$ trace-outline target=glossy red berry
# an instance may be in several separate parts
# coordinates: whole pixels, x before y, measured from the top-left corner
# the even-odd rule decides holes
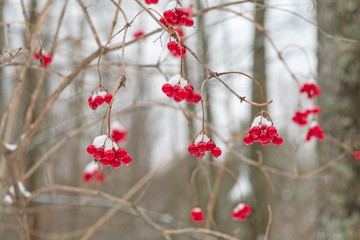
[[[106,159],[110,161],[114,159],[115,157],[115,151],[113,150],[109,150],[107,151],[106,151],[104,155]]]
[[[127,155],[121,160],[123,164],[127,165],[131,163],[132,161],[132,159],[130,155]]]
[[[215,147],[212,151],[212,156],[216,158],[218,158],[221,154],[222,152],[220,148],[219,147]]]
[[[198,148],[194,145],[196,144],[191,144],[188,148],[188,152],[193,155],[194,154],[196,153],[197,149]]]
[[[277,133],[277,129],[273,126],[269,126],[266,131],[268,136],[271,137],[276,135]]]
[[[121,162],[119,160],[115,159],[110,162],[110,166],[113,168],[118,168],[121,164]]]
[[[103,104],[105,100],[103,96],[96,96],[95,98],[95,102],[98,106],[99,105]]]
[[[93,145],[89,145],[87,148],[87,152],[91,155],[93,155],[96,151],[97,150],[95,146]]]
[[[125,157],[127,155],[127,151],[123,148],[118,148],[120,149],[117,149],[116,153],[117,157],[121,159]]]
[[[358,160],[360,159],[360,151],[355,151],[354,153],[354,157],[357,161]]]
[[[114,96],[110,93],[107,93],[104,98],[104,100],[108,105],[110,103],[113,97]]]
[[[205,153],[208,149],[207,143],[203,142],[200,142],[199,144],[198,142],[197,149],[199,153]]]
[[[169,83],[165,83],[162,87],[162,91],[166,94],[171,93],[173,88],[172,85],[168,84]]]
[[[94,155],[93,155],[95,159],[99,160],[103,158],[104,156],[104,151],[105,153],[104,148],[100,148],[98,149],[97,149]]]
[[[246,145],[251,145],[254,141],[254,140],[250,135],[246,135],[243,140]]]
[[[281,136],[275,136],[273,140],[272,141],[273,144],[277,146],[281,145],[283,142],[283,140]]]
[[[214,142],[210,141],[207,143],[208,149],[209,151],[213,151],[213,150],[216,146],[216,144]]]

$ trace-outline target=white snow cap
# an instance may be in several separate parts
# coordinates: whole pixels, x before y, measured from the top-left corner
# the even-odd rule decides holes
[[[170,2],[169,2],[165,8],[165,10],[171,10],[176,8],[177,6],[177,2],[176,1],[172,1]]]
[[[183,88],[188,85],[188,83],[185,79],[181,77],[180,80],[180,84],[181,88]]]
[[[93,145],[97,148],[99,148],[103,146],[104,145],[107,138],[107,135],[103,135],[95,137],[95,139],[93,141]]]
[[[202,142],[200,141],[207,143],[210,141],[210,138],[205,134],[202,133],[198,135],[194,141],[194,144],[197,145],[198,145],[198,143]]]
[[[100,92],[94,93],[92,96],[92,98],[94,101],[97,96],[102,96],[103,97],[108,93],[106,91],[102,91]]]
[[[310,126],[311,128],[317,125],[319,125],[317,121],[313,120],[310,124]]]
[[[99,168],[97,164],[93,161],[91,162],[89,162],[85,167],[83,171],[85,173],[91,173],[98,169]]]
[[[233,212],[237,212],[245,207],[245,204],[243,203],[239,203],[233,210]]]
[[[251,127],[257,126],[261,123],[260,122],[264,125],[264,124],[268,126],[269,126],[273,125],[271,123],[267,118],[260,115],[256,117],[252,123]]]
[[[197,207],[196,207],[192,209],[192,212],[202,212],[201,208]]]
[[[168,83],[172,86],[174,86],[178,84],[181,80],[182,79],[184,79],[179,75],[181,74],[176,74],[178,75],[175,75],[169,79]]]
[[[125,128],[119,121],[115,121],[111,123],[111,129],[125,130]]]
[[[23,185],[19,180],[17,184],[19,189],[19,190],[22,195],[26,197],[30,197],[31,195],[31,193],[25,189],[24,185]],[[14,203],[13,202],[11,196],[7,194],[7,195],[4,196],[4,201],[10,204]],[[9,189],[10,192],[13,197],[15,194],[15,190],[13,185],[11,185]]]

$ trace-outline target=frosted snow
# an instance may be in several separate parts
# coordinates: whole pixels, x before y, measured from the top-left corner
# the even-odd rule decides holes
[[[257,126],[261,123],[260,122],[263,124],[268,125],[266,126],[270,126],[272,125],[270,121],[265,117],[263,117],[259,115],[259,116],[256,117],[252,123],[251,127]]]
[[[202,212],[201,208],[197,207],[196,207],[192,209],[192,212]]]
[[[184,78],[180,77],[180,84],[181,88],[183,88],[188,85],[188,83]]]
[[[83,171],[85,173],[90,173],[98,169],[98,165],[93,161],[91,162],[89,162],[85,167]]]
[[[238,212],[239,210],[244,208],[245,204],[244,203],[240,203],[234,208],[233,212]]]
[[[206,143],[208,143],[210,140],[210,138],[205,134],[202,133],[198,135],[194,141],[194,144],[197,145],[202,141]]]
[[[112,150],[113,146],[113,143],[110,138],[107,138],[105,142],[104,147],[105,152],[109,150]]]
[[[177,6],[177,2],[176,1],[172,1],[170,2],[169,2],[165,8],[165,10],[171,10],[176,8]]]
[[[173,86],[177,85],[182,78],[180,75],[181,74],[176,74],[178,75],[175,75],[169,79],[168,83]]]
[[[17,147],[19,145],[15,144],[10,144],[6,143],[4,144],[6,148],[10,151],[14,151]]]
[[[103,146],[107,138],[107,135],[103,135],[95,137],[95,139],[93,141],[93,145],[97,148],[99,148]]]

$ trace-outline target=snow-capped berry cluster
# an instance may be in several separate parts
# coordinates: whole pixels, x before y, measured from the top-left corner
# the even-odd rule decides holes
[[[249,205],[244,203],[239,203],[233,210],[232,214],[232,218],[235,220],[245,221],[248,215],[249,216],[251,213],[251,209]]]
[[[127,129],[125,129],[121,123],[117,121],[114,121],[111,125],[111,137],[115,142],[119,144],[120,143],[125,141],[128,133]]]
[[[312,109],[308,109],[304,111],[297,111],[293,117],[292,118],[293,121],[300,126],[303,126],[307,124],[308,122],[308,120],[307,119],[310,114],[319,114],[320,110],[320,107],[316,107]]]
[[[92,144],[87,147],[87,152],[91,155],[104,166],[108,166],[109,165],[114,168],[118,168],[121,164],[122,163],[126,165],[130,164],[132,160],[131,156],[127,154],[127,151],[123,148],[119,148],[117,144],[110,139],[107,135],[102,135],[95,138]]]
[[[254,120],[251,127],[249,131],[249,134],[245,136],[243,140],[245,144],[250,145],[254,142],[259,142],[264,146],[268,145],[271,141],[274,145],[278,146],[280,145],[284,142],[283,141],[282,137],[277,134],[277,130],[268,119],[262,116],[257,116]]]
[[[301,93],[307,93],[307,95],[309,99],[319,95],[321,93],[321,89],[317,84],[313,83],[306,83],[301,87],[300,92]]]
[[[185,56],[186,52],[186,48],[180,44],[177,40],[173,41],[170,41],[167,45],[168,50],[170,51],[172,55],[176,57],[181,56]]]
[[[108,104],[111,102],[112,98],[113,97],[111,93],[107,93],[106,91],[103,91],[95,93],[93,95],[89,97],[88,102],[90,108],[94,110],[98,108],[97,107],[101,105],[105,102]]]
[[[173,98],[176,102],[180,102],[184,100],[185,100],[189,103],[197,103],[201,100],[201,96],[198,92],[194,92],[194,88],[192,84],[188,82],[179,74],[177,74],[169,79],[168,83],[166,83],[162,86],[162,90],[168,97]]]
[[[40,53],[38,52],[37,51],[34,55],[34,57],[35,59],[40,61],[41,63],[41,67],[42,67],[46,68],[48,64],[52,62],[52,56],[45,54],[47,53],[42,52],[42,60],[40,57]]]
[[[105,180],[105,175],[104,173],[94,161],[90,162],[85,166],[83,173],[83,182],[86,184],[92,182],[96,182],[103,183]]]
[[[192,144],[188,147],[188,152],[192,155],[198,158],[203,158],[206,152],[211,152],[212,156],[216,158],[220,156],[222,152],[220,148],[216,146],[216,144],[212,141],[210,139],[205,133],[200,133],[195,139]]]
[[[197,207],[196,207],[192,209],[190,213],[193,222],[203,222],[204,220],[204,216],[201,208]]]
[[[158,0],[145,0],[145,3],[148,4],[157,4],[158,2]]]
[[[181,25],[190,27],[194,25],[194,21],[193,19],[189,17],[190,13],[188,8],[181,8],[177,7],[177,3],[176,1],[172,1],[167,5],[166,9],[168,9],[163,12],[163,16],[159,21],[169,28],[169,25],[174,26],[181,26]]]
[[[7,194],[4,197],[4,201],[10,204],[13,204],[13,200],[11,199],[15,199],[15,190],[13,185],[11,185],[9,189],[11,196]],[[24,184],[23,186],[22,182],[18,181],[17,183],[19,191],[23,196],[27,197],[27,198],[31,196],[31,193],[25,189]]]
[[[310,141],[312,137],[318,138],[320,140],[324,140],[324,133],[322,129],[315,120],[313,123],[312,121],[312,126],[309,130],[306,137],[306,141]]]

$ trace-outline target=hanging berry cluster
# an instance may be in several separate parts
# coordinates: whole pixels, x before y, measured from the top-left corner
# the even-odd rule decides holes
[[[204,220],[204,215],[202,209],[198,207],[194,207],[196,208],[191,209],[190,215],[192,219],[193,222],[203,222]]]
[[[98,108],[97,107],[101,105],[105,102],[108,104],[111,102],[112,98],[113,97],[111,93],[107,93],[107,91],[99,91],[101,92],[96,92],[91,96],[88,99],[88,103],[90,108],[94,110]]]
[[[245,144],[250,145],[254,142],[259,142],[264,146],[268,145],[271,141],[274,145],[278,146],[280,145],[284,142],[283,141],[282,137],[277,134],[277,129],[274,127],[272,122],[267,119],[267,118],[260,115],[254,119],[248,135],[245,136],[243,140]]]
[[[128,133],[127,129],[125,129],[121,123],[117,121],[116,121],[111,124],[111,138],[118,144],[126,140],[127,135]]]
[[[292,118],[293,122],[299,125],[300,126],[306,126],[308,123],[308,118],[311,114],[315,115],[319,114],[320,110],[320,106],[315,106],[314,108],[310,109],[306,109],[303,111],[298,110]],[[323,140],[324,138],[324,134],[323,130],[320,126],[316,120],[314,116],[313,115],[313,119],[310,124],[306,137],[305,141],[310,141],[313,137],[317,138],[319,140]],[[306,93],[308,99],[312,99],[318,96],[321,92],[321,88],[314,83],[305,83],[300,89],[300,93]]]
[[[104,172],[100,169],[99,169],[98,165],[94,162],[89,162],[85,167],[83,173],[83,182],[86,184],[93,182],[97,182],[102,183],[105,181],[105,176]]]
[[[189,103],[198,103],[201,99],[200,93],[194,92],[194,88],[192,84],[185,80],[181,75],[182,74],[177,74],[169,79],[168,83],[166,83],[162,86],[162,90],[168,97],[173,98],[176,102],[180,102],[184,100],[185,100]]]
[[[127,154],[127,151],[123,148],[119,148],[118,146],[111,138],[106,135],[102,135],[95,138],[92,144],[87,147],[87,152],[91,155],[99,162],[104,166],[108,166],[109,165],[114,168],[118,168],[121,164],[122,163],[126,165],[130,164],[132,160],[131,156]]]
[[[34,57],[35,59],[40,61],[40,66],[46,68],[48,64],[50,64],[52,61],[52,56],[48,55],[40,50],[41,51],[36,52],[34,55]]]
[[[188,152],[192,155],[199,159],[204,157],[206,152],[211,152],[212,156],[216,158],[220,156],[222,152],[220,148],[216,146],[216,144],[212,141],[210,139],[204,132],[200,132],[196,137],[193,142],[188,148]]]
[[[249,216],[251,213],[251,209],[249,205],[245,203],[239,203],[233,210],[232,214],[232,218],[235,220],[245,221],[248,215]]]

